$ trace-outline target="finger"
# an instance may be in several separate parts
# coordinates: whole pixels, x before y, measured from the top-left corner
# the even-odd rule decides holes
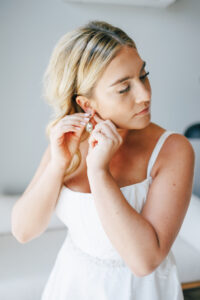
[[[66,116],[60,120],[61,124],[63,122],[67,122],[78,121],[89,120],[89,117],[83,115],[81,116],[71,116],[68,115]]]
[[[87,121],[73,121],[73,123],[69,122],[66,121],[66,122],[61,123],[59,127],[62,128],[64,126],[69,126],[67,125],[72,126],[85,127],[85,126],[87,123]]]
[[[76,132],[80,130],[80,132],[82,128],[80,127],[76,127],[69,125],[66,125],[62,126],[61,130],[64,134],[65,131],[66,133],[71,131]]]
[[[52,137],[56,139],[57,139],[63,136],[63,134],[71,132],[80,133],[81,135],[82,131],[82,128],[78,127],[80,128],[73,127],[75,126],[67,125],[65,125],[60,128],[60,129],[53,132],[51,132]]]
[[[118,138],[109,125],[105,123],[104,123],[100,126],[102,127],[95,128],[92,133],[92,135],[94,131],[94,133],[96,132],[100,132],[106,136],[107,137],[113,140],[113,142],[117,144],[119,142],[118,139]]]
[[[101,143],[105,140],[106,136],[100,132],[92,132],[92,136],[91,134],[88,140],[89,144],[92,148],[96,145],[96,144]]]
[[[117,128],[113,122],[109,120],[106,120],[105,123],[109,125],[112,129],[114,134],[115,134],[121,144],[123,141],[123,139],[117,130]]]
[[[115,141],[121,143],[121,135],[120,138],[118,132],[116,132],[113,128],[112,123],[108,122],[106,122],[110,120],[108,120],[104,122],[102,124],[102,122],[96,125],[95,129],[93,130],[102,131],[103,131],[103,128],[105,128],[105,131],[110,138],[112,138],[112,135],[114,139],[115,137]]]
[[[109,124],[117,134],[118,134],[116,126],[115,126],[111,120],[107,119],[102,121],[105,122]],[[99,122],[98,123],[96,126],[99,124],[103,123],[102,122],[101,123],[99,118],[98,120]],[[98,118],[98,117],[97,116],[97,118]]]
[[[111,127],[116,133],[119,133],[117,131],[117,127],[115,125],[111,120],[108,119],[104,122],[110,125],[108,126],[112,126]]]

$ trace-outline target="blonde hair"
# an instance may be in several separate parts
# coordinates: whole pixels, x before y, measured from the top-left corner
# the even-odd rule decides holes
[[[51,55],[49,63],[43,77],[43,95],[48,104],[53,108],[53,113],[50,121],[46,127],[46,134],[49,138],[51,128],[60,120],[65,116],[71,114],[85,111],[76,103],[75,99],[77,95],[83,95],[90,99],[96,83],[108,64],[116,55],[123,45],[136,48],[134,41],[122,30],[106,22],[100,21],[91,21],[85,25],[71,31],[62,36],[56,45]],[[65,181],[66,177],[76,170],[80,164],[81,160],[81,154],[79,149],[74,155],[65,173],[63,181]],[[84,129],[80,142],[84,141],[89,136],[88,132]]]

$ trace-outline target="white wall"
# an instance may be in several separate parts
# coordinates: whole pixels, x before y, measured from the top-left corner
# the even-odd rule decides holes
[[[135,41],[139,50],[141,57],[147,61],[146,71],[150,71],[149,77],[152,88],[152,107],[151,111],[152,121],[167,129],[183,133],[186,128],[193,123],[200,121],[200,61],[199,57],[200,49],[199,31],[200,25],[200,0],[179,0],[173,5],[165,9],[161,8],[146,8],[130,6],[79,4],[65,3],[61,0],[37,0],[33,1],[21,0],[0,0],[0,31],[1,35],[0,60],[1,103],[0,132],[0,164],[1,168],[0,183],[0,192],[9,193],[21,193],[25,188],[32,178],[48,142],[45,133],[45,127],[48,122],[51,111],[41,96],[42,89],[41,80],[53,48],[60,37],[68,31],[93,19],[104,20],[125,30]]]

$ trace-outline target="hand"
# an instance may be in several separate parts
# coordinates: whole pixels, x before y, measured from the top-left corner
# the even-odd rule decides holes
[[[89,144],[89,148],[88,153],[86,160],[88,170],[109,170],[109,164],[111,159],[118,149],[122,143],[123,139],[118,132],[116,126],[109,120],[103,120],[95,114],[93,118],[97,123],[90,136],[88,140]]]
[[[69,165],[71,159],[77,150],[79,146],[81,137],[86,124],[89,120],[89,118],[85,119],[87,116],[83,113],[75,113],[70,115],[67,115],[60,120],[51,128],[50,135],[51,157],[51,161],[57,165],[66,168],[67,165]]]

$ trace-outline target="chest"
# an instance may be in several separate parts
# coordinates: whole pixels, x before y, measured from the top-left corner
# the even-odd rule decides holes
[[[120,188],[126,186],[138,183],[144,181],[147,177],[147,172],[148,164],[154,147],[144,147],[138,146],[137,148],[135,147],[134,151],[129,151],[125,148],[122,152],[115,156],[111,161],[109,167],[110,172],[115,181]],[[87,169],[86,160],[87,150],[81,151],[82,158],[81,163],[76,171],[70,175],[64,183],[65,186],[74,191],[86,193],[90,193],[91,192],[88,178],[87,173]],[[150,176],[151,175],[153,178],[156,171],[158,163],[153,166]]]

